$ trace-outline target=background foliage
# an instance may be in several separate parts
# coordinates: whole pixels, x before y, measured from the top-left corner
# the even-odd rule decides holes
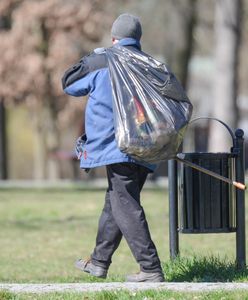
[[[142,40],[143,50],[169,64],[187,90],[194,105],[194,115],[217,116],[234,128],[241,126],[247,131],[248,101],[247,74],[248,66],[247,53],[248,43],[247,38],[248,24],[247,20],[248,8],[248,0],[174,0],[135,1],[123,0],[87,0],[83,1],[47,0],[2,0],[0,4],[0,109],[0,178],[21,179],[31,179],[86,178],[76,172],[72,162],[74,142],[76,138],[84,129],[84,111],[87,100],[79,101],[64,95],[61,86],[61,78],[65,70],[79,59],[97,47],[107,47],[111,45],[110,30],[112,22],[120,13],[129,12],[139,16],[143,26],[143,36]],[[192,152],[194,143],[202,150],[228,151],[230,143],[221,127],[201,122],[196,129],[191,129],[186,145]],[[104,175],[103,169],[92,172],[92,177]],[[166,172],[160,170],[160,176]]]

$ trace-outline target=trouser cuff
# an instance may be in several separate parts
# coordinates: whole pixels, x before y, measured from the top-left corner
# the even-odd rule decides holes
[[[97,260],[92,257],[91,258],[91,262],[96,266],[98,266],[103,268],[107,270],[109,267],[111,262],[105,262]]]

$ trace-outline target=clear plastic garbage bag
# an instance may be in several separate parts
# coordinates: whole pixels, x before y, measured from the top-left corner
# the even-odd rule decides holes
[[[176,154],[181,143],[188,123],[192,113],[192,106],[181,85],[167,66],[144,53],[134,49],[130,49],[117,45],[106,50],[112,87],[115,131],[115,136],[117,144],[121,151],[128,154],[136,160],[153,163],[173,158]]]

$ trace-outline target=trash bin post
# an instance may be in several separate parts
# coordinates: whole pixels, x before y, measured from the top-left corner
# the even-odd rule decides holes
[[[237,268],[241,269],[245,268],[246,264],[246,249],[245,226],[245,191],[236,188],[236,222],[237,226],[236,233],[236,258]],[[244,161],[245,163],[244,154],[244,131],[241,129],[237,129],[235,133],[234,149],[233,149],[237,156],[235,160],[236,174],[236,181],[244,183],[245,181],[245,168]]]
[[[178,190],[177,165],[177,161],[175,160],[169,160],[168,165],[169,188],[169,235],[170,253],[170,257],[171,259],[175,259],[179,254],[179,244],[178,223]]]

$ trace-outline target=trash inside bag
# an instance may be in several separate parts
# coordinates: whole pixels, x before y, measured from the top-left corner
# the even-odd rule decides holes
[[[180,83],[166,65],[158,61],[146,54],[137,50],[117,45],[106,50],[112,87],[113,99],[113,106],[116,142],[121,151],[140,161],[153,163],[169,159],[175,157],[184,135],[188,123],[192,113],[192,106]]]

